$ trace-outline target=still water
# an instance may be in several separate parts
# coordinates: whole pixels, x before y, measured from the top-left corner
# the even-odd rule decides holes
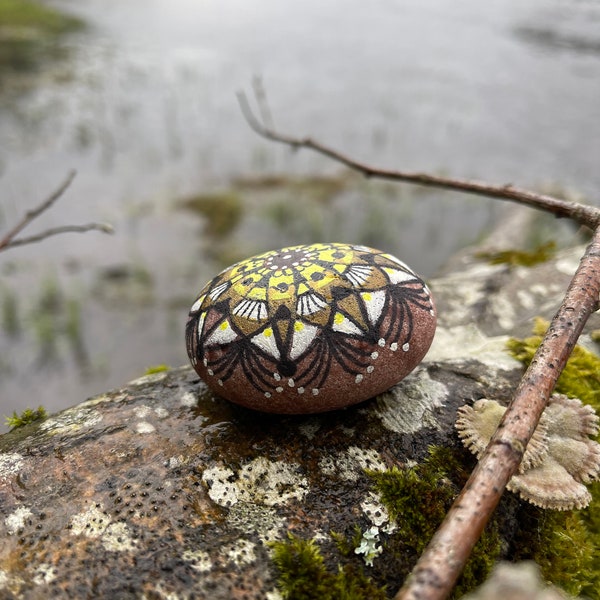
[[[320,240],[369,243],[398,255],[429,278],[451,252],[480,237],[501,212],[492,201],[361,180],[350,176],[329,161],[306,151],[296,153],[258,138],[243,120],[234,93],[251,87],[252,77],[261,76],[276,125],[288,133],[313,136],[364,161],[385,167],[435,172],[536,188],[560,190],[596,203],[600,186],[600,5],[593,0],[465,1],[254,0],[53,0],[52,4],[85,20],[88,28],[61,41],[69,51],[69,59],[43,67],[30,91],[16,93],[8,84],[0,92],[0,233],[57,187],[70,169],[77,169],[77,179],[56,206],[32,225],[29,233],[68,223],[110,222],[116,235],[70,234],[0,254],[0,415],[42,404],[51,412],[122,384],[158,364],[178,365],[187,362],[183,338],[187,309],[206,280],[236,258],[284,245]],[[208,193],[219,207],[230,200],[235,210],[219,235],[202,216],[180,208],[180,200]]]

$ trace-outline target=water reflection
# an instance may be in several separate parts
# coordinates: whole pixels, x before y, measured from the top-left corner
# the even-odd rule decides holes
[[[498,205],[479,199],[363,180],[308,152],[294,153],[257,138],[242,121],[234,92],[262,74],[277,125],[295,134],[312,135],[375,165],[453,174],[536,187],[557,183],[586,196],[600,188],[598,110],[600,91],[600,59],[594,49],[600,9],[594,2],[466,3],[379,1],[375,3],[255,0],[170,0],[127,0],[107,7],[97,0],[61,0],[53,3],[87,22],[87,29],[64,38],[57,47],[69,52],[70,60],[47,63],[27,90],[3,84],[0,99],[0,226],[3,230],[51,190],[70,168],[78,168],[77,180],[62,201],[37,224],[39,228],[72,222],[109,221],[118,229],[113,239],[93,234],[49,240],[41,246],[17,249],[0,257],[2,329],[0,333],[0,415],[27,404],[56,410],[139,375],[151,364],[185,364],[183,329],[187,306],[204,281],[235,259],[279,246],[325,240],[369,243],[400,256],[420,272],[430,276],[452,251],[475,238],[496,219]]]

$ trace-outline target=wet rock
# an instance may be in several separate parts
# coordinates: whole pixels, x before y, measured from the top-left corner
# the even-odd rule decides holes
[[[390,254],[364,247],[341,244],[315,244],[285,248],[247,259],[225,270],[206,285],[192,307],[186,331],[188,353],[193,366],[215,394],[247,407],[275,413],[301,414],[322,412],[355,404],[377,395],[397,383],[415,368],[430,347],[436,324],[435,308],[428,287],[408,266]]]
[[[511,277],[521,279],[519,270],[506,271],[502,266],[475,267],[430,282],[439,306],[445,306],[430,353],[411,374],[382,395],[345,409],[312,415],[288,416],[260,413],[226,401],[212,393],[190,366],[154,374],[0,437],[0,597],[27,599],[102,597],[133,598],[281,599],[270,542],[292,535],[317,543],[328,569],[337,574],[339,565],[365,576],[392,597],[404,579],[388,546],[396,526],[367,473],[422,462],[432,444],[460,450],[474,465],[474,458],[463,448],[454,428],[459,407],[485,397],[508,402],[521,376],[522,366],[507,354],[504,335],[495,337],[486,329],[492,314],[481,309],[479,289],[499,289],[498,280],[512,285]],[[563,290],[554,292],[550,284],[584,249],[563,252],[552,263],[530,269],[525,284],[545,288],[544,302],[558,304]],[[503,537],[520,531],[520,502],[515,494],[504,495],[497,512],[508,518]],[[515,318],[522,318],[519,298],[512,294]],[[516,539],[503,539],[503,547],[512,553]]]

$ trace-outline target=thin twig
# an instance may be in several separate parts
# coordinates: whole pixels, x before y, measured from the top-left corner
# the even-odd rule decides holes
[[[72,225],[60,226],[55,228],[51,228],[32,236],[14,239],[5,246],[5,249],[38,242],[55,235],[71,232],[82,233],[94,230],[109,234],[114,233],[114,229],[110,224],[100,223],[88,223],[90,224],[78,225]]]
[[[72,182],[76,174],[76,173],[73,169],[68,175],[63,183],[46,199],[38,206],[26,212],[24,216],[0,241],[0,251],[7,247],[12,240],[29,224],[42,213],[48,209],[54,202],[60,198]]]
[[[486,196],[515,202],[552,213],[558,217],[567,217],[594,230],[600,223],[600,209],[595,207],[568,201],[518,188],[510,184],[498,186],[479,181],[450,178],[441,176],[377,168],[358,161],[350,157],[308,137],[301,138],[277,132],[264,121],[259,121],[251,109],[247,96],[240,91],[237,95],[243,115],[252,129],[264,138],[290,146],[294,149],[305,148],[315,151],[369,177],[398,181]],[[257,96],[258,106],[262,105],[261,96]]]
[[[68,232],[84,232],[92,230],[96,230],[106,233],[114,233],[112,225],[100,223],[93,223],[82,225],[67,225],[48,229],[32,236],[19,238],[15,239],[18,234],[34,220],[40,215],[47,210],[63,195],[74,179],[76,173],[73,169],[68,175],[61,185],[41,203],[36,207],[26,212],[22,219],[0,240],[0,252],[9,248],[38,242],[52,236]]]
[[[502,421],[474,471],[402,588],[394,600],[440,600],[448,596],[500,498],[510,478],[516,473],[526,447],[545,407],[549,397],[590,314],[597,310],[600,291],[600,226],[586,251],[570,284],[564,299],[519,385]]]

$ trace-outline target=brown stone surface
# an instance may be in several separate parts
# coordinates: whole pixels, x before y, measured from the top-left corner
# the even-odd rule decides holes
[[[554,289],[568,265],[576,265],[582,247],[563,253],[552,263],[527,271],[476,264],[430,283],[441,310],[436,340],[424,362],[392,390],[348,409],[309,416],[279,416],[250,411],[213,395],[189,366],[146,377],[0,438],[0,597],[9,599],[84,598],[204,598],[214,600],[280,598],[268,543],[291,532],[317,541],[331,570],[345,562],[365,571],[378,585],[387,584],[390,596],[401,586],[393,561],[381,554],[369,568],[361,555],[341,556],[330,533],[337,532],[351,540],[358,527],[363,533],[377,524],[383,542],[389,518],[363,469],[381,469],[423,459],[430,444],[461,445],[453,428],[457,407],[484,397],[508,401],[522,370],[504,351],[504,337],[492,337],[488,328],[497,307],[509,306],[499,317],[509,315],[515,329],[538,313],[552,314],[563,291]],[[523,305],[513,288],[517,283],[536,300],[545,289],[540,310]],[[519,502],[509,493],[500,510],[514,511]],[[483,290],[496,290],[488,299]],[[595,316],[589,327],[599,327]]]

